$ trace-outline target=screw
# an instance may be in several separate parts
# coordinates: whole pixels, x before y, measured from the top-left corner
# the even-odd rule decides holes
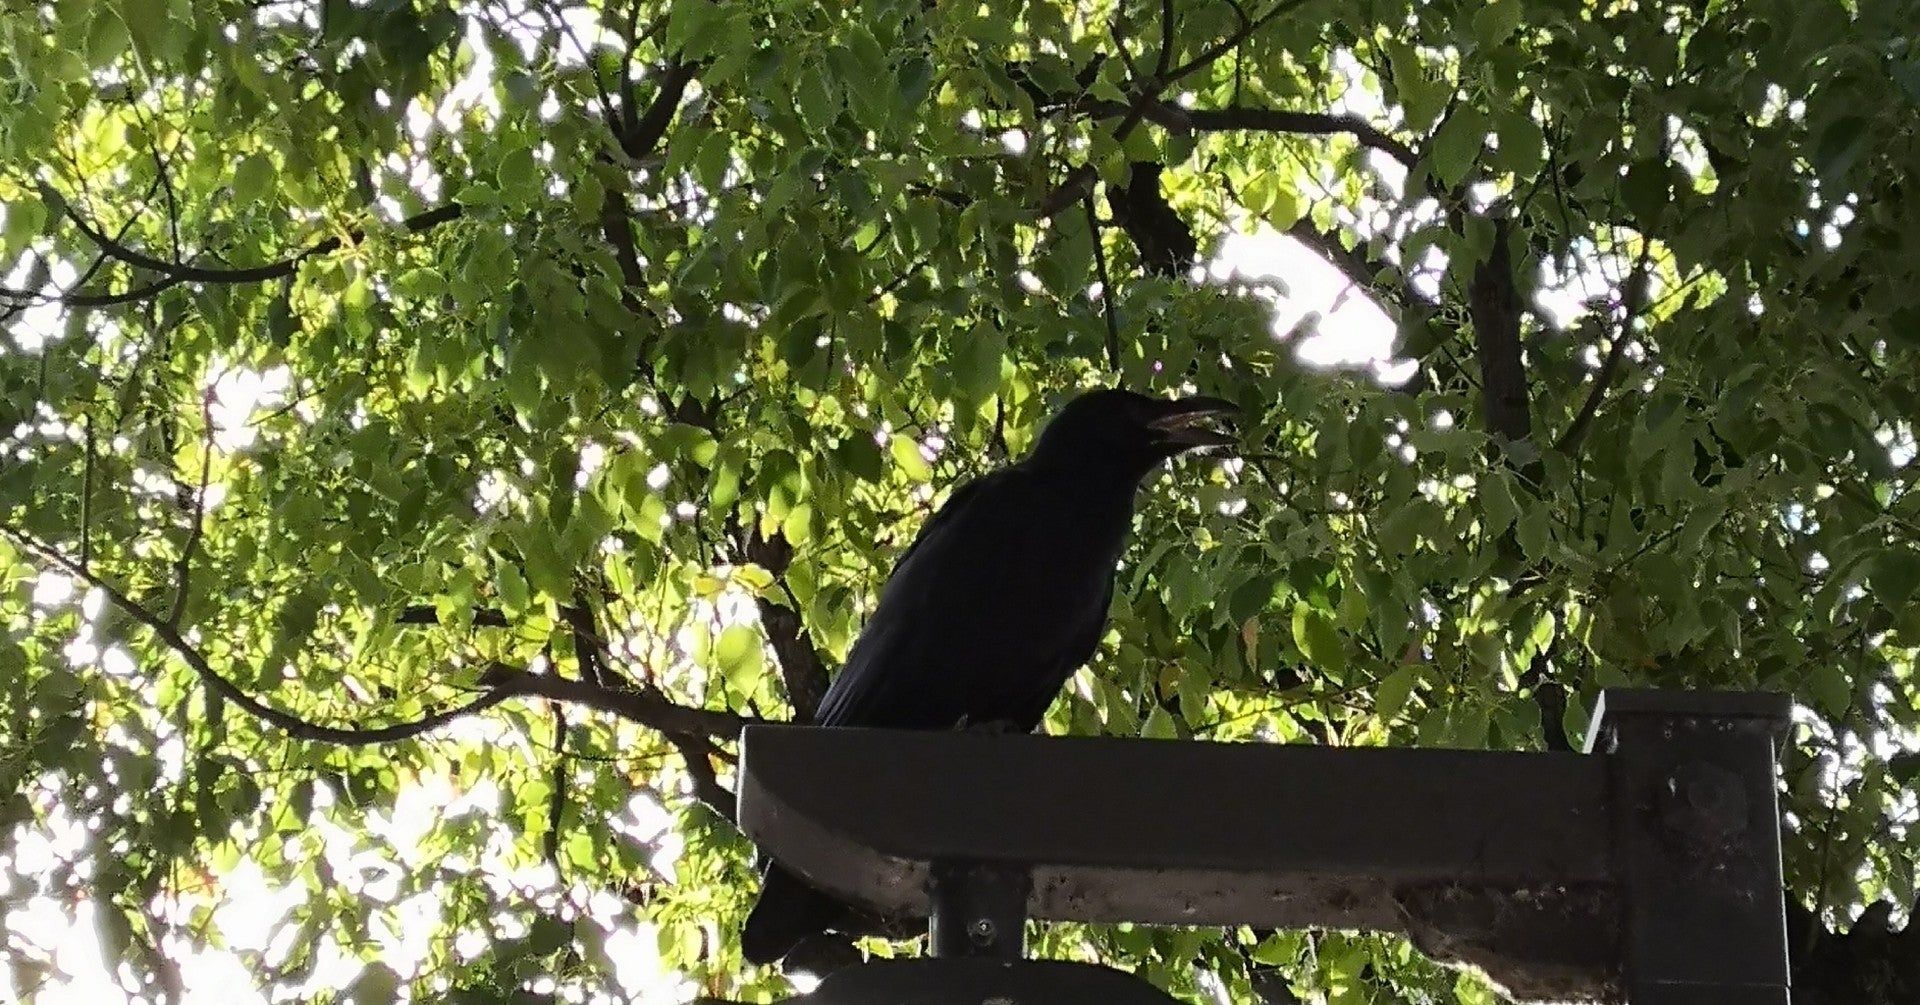
[[[986,947],[992,945],[996,937],[996,927],[990,919],[980,918],[972,922],[969,928],[969,934],[972,940],[979,946]]]
[[[1703,762],[1693,762],[1679,766],[1667,779],[1667,792],[1663,800],[1665,815],[1670,825],[1700,837],[1715,838],[1731,837],[1746,830],[1747,802],[1738,776],[1718,766]]]

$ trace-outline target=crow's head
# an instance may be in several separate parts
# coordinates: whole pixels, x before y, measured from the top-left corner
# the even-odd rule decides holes
[[[1121,389],[1099,389],[1082,394],[1070,401],[1042,432],[1032,454],[1037,461],[1106,469],[1138,480],[1164,460],[1199,447],[1232,445],[1235,438],[1211,426],[1209,421],[1238,411],[1237,406],[1218,398],[1200,396],[1174,399],[1159,398]]]

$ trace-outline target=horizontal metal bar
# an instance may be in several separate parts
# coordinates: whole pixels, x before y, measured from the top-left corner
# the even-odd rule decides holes
[[[1062,919],[1198,924],[1401,926],[1394,890],[1440,884],[1518,888],[1591,884],[1610,878],[1603,762],[1576,754],[1358,748],[1026,736],[758,725],[743,734],[741,822],[754,841],[823,888],[887,913],[925,915],[927,866],[935,861],[999,862],[1033,869],[1032,917]]]

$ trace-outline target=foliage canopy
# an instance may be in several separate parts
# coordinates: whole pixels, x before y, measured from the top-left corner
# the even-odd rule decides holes
[[[86,830],[4,900],[98,898],[103,943],[133,981],[172,988],[240,860],[299,892],[273,936],[238,948],[264,992],[337,985],[341,953],[357,1001],[454,989],[619,994],[607,933],[640,934],[685,991],[754,1001],[786,987],[779,974],[742,971],[732,936],[753,885],[749,848],[726,819],[738,725],[810,710],[893,557],[949,485],[1022,450],[1061,393],[1099,381],[1228,395],[1247,408],[1247,459],[1163,478],[1148,498],[1102,654],[1053,708],[1050,730],[1353,744],[1577,747],[1597,689],[1612,684],[1787,689],[1803,706],[1784,778],[1800,967],[1847,1002],[1920,993],[1920,938],[1888,934],[1888,909],[1915,895],[1920,543],[1913,418],[1920,413],[1920,221],[1908,172],[1920,159],[1920,6],[1910,0],[1653,2],[1385,0],[523,2],[66,0],[10,6],[0,34],[0,317],[0,820],[14,873],[30,835]],[[1185,996],[1491,1002],[1493,992],[1376,936],[1053,927],[1040,952],[1118,961]],[[1196,271],[1227,233],[1284,232],[1378,303],[1394,325],[1398,384],[1367,368],[1316,372],[1295,358],[1313,323],[1271,331],[1272,284]],[[10,929],[8,955],[23,991],[48,977],[29,938]],[[434,934],[409,956],[387,934],[406,917]]]

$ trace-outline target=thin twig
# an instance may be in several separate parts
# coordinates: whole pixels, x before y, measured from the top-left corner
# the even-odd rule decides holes
[[[211,408],[214,392],[211,386],[202,392],[202,416],[205,433],[202,443],[202,462],[197,489],[195,493],[189,534],[175,563],[176,595],[166,623],[176,630],[182,621],[189,594],[192,561],[203,533],[206,497],[209,483],[211,462],[214,450],[214,426]]]
[[[381,727],[345,728],[315,723],[262,702],[219,673],[206,658],[179,630],[142,606],[118,588],[32,534],[2,522],[0,533],[57,569],[101,591],[116,608],[149,630],[184,662],[215,694],[296,738],[352,746],[365,746],[416,737],[516,697],[537,697],[578,704],[674,735],[732,736],[759,719],[730,712],[676,704],[654,690],[633,691],[597,686],[588,682],[500,666],[493,667],[491,688],[467,703],[413,720]]]
[[[230,269],[211,269],[178,262],[169,262],[128,247],[94,228],[68,204],[65,215],[85,236],[112,257],[131,265],[159,273],[167,278],[146,289],[155,292],[183,282],[198,282],[232,284],[258,282],[290,276],[306,259],[329,253],[340,248],[349,240],[358,241],[365,237],[364,229],[354,229],[345,236],[330,236],[283,260],[263,265]],[[464,209],[459,203],[450,203],[403,219],[398,225],[408,232],[419,233],[462,216]],[[79,299],[63,296],[61,302],[79,304]],[[115,295],[127,299],[129,294]]]
[[[1175,29],[1175,0],[1161,0],[1161,44],[1154,75],[1156,79],[1163,78],[1167,75],[1172,60]]]
[[[1281,0],[1274,8],[1246,23],[1231,35],[1205,50],[1193,59],[1147,82],[1135,97],[1113,133],[1114,141],[1123,141],[1144,119],[1166,89],[1176,82],[1209,65],[1238,47],[1262,27],[1284,14],[1305,4],[1310,0]],[[1080,199],[1090,188],[1098,172],[1092,165],[1082,164],[1072,170],[1039,204],[1036,214],[1043,219],[1050,219]]]
[[[1119,327],[1116,315],[1114,297],[1101,234],[1096,217],[1092,192],[1089,190],[1083,197],[1082,201],[1094,254],[1107,332],[1106,346],[1109,365],[1116,378],[1120,377],[1122,368]]]
[[[1569,454],[1577,451],[1590,429],[1600,404],[1616,376],[1628,346],[1633,340],[1632,326],[1643,309],[1650,281],[1648,273],[1652,244],[1651,240],[1642,235],[1642,247],[1633,271],[1627,279],[1627,287],[1622,296],[1622,317],[1614,340],[1578,413],[1554,446],[1558,452]]]
[[[1241,28],[1225,39],[1204,51],[1200,55],[1160,77],[1162,89],[1207,66],[1242,44],[1261,28],[1280,16],[1306,4],[1309,0],[1281,0],[1276,6],[1265,13],[1243,24]]]
[[[91,566],[91,545],[93,484],[97,454],[97,441],[92,417],[90,412],[83,416],[83,429],[85,456],[84,462],[80,506],[80,551],[79,564],[83,569]]]

